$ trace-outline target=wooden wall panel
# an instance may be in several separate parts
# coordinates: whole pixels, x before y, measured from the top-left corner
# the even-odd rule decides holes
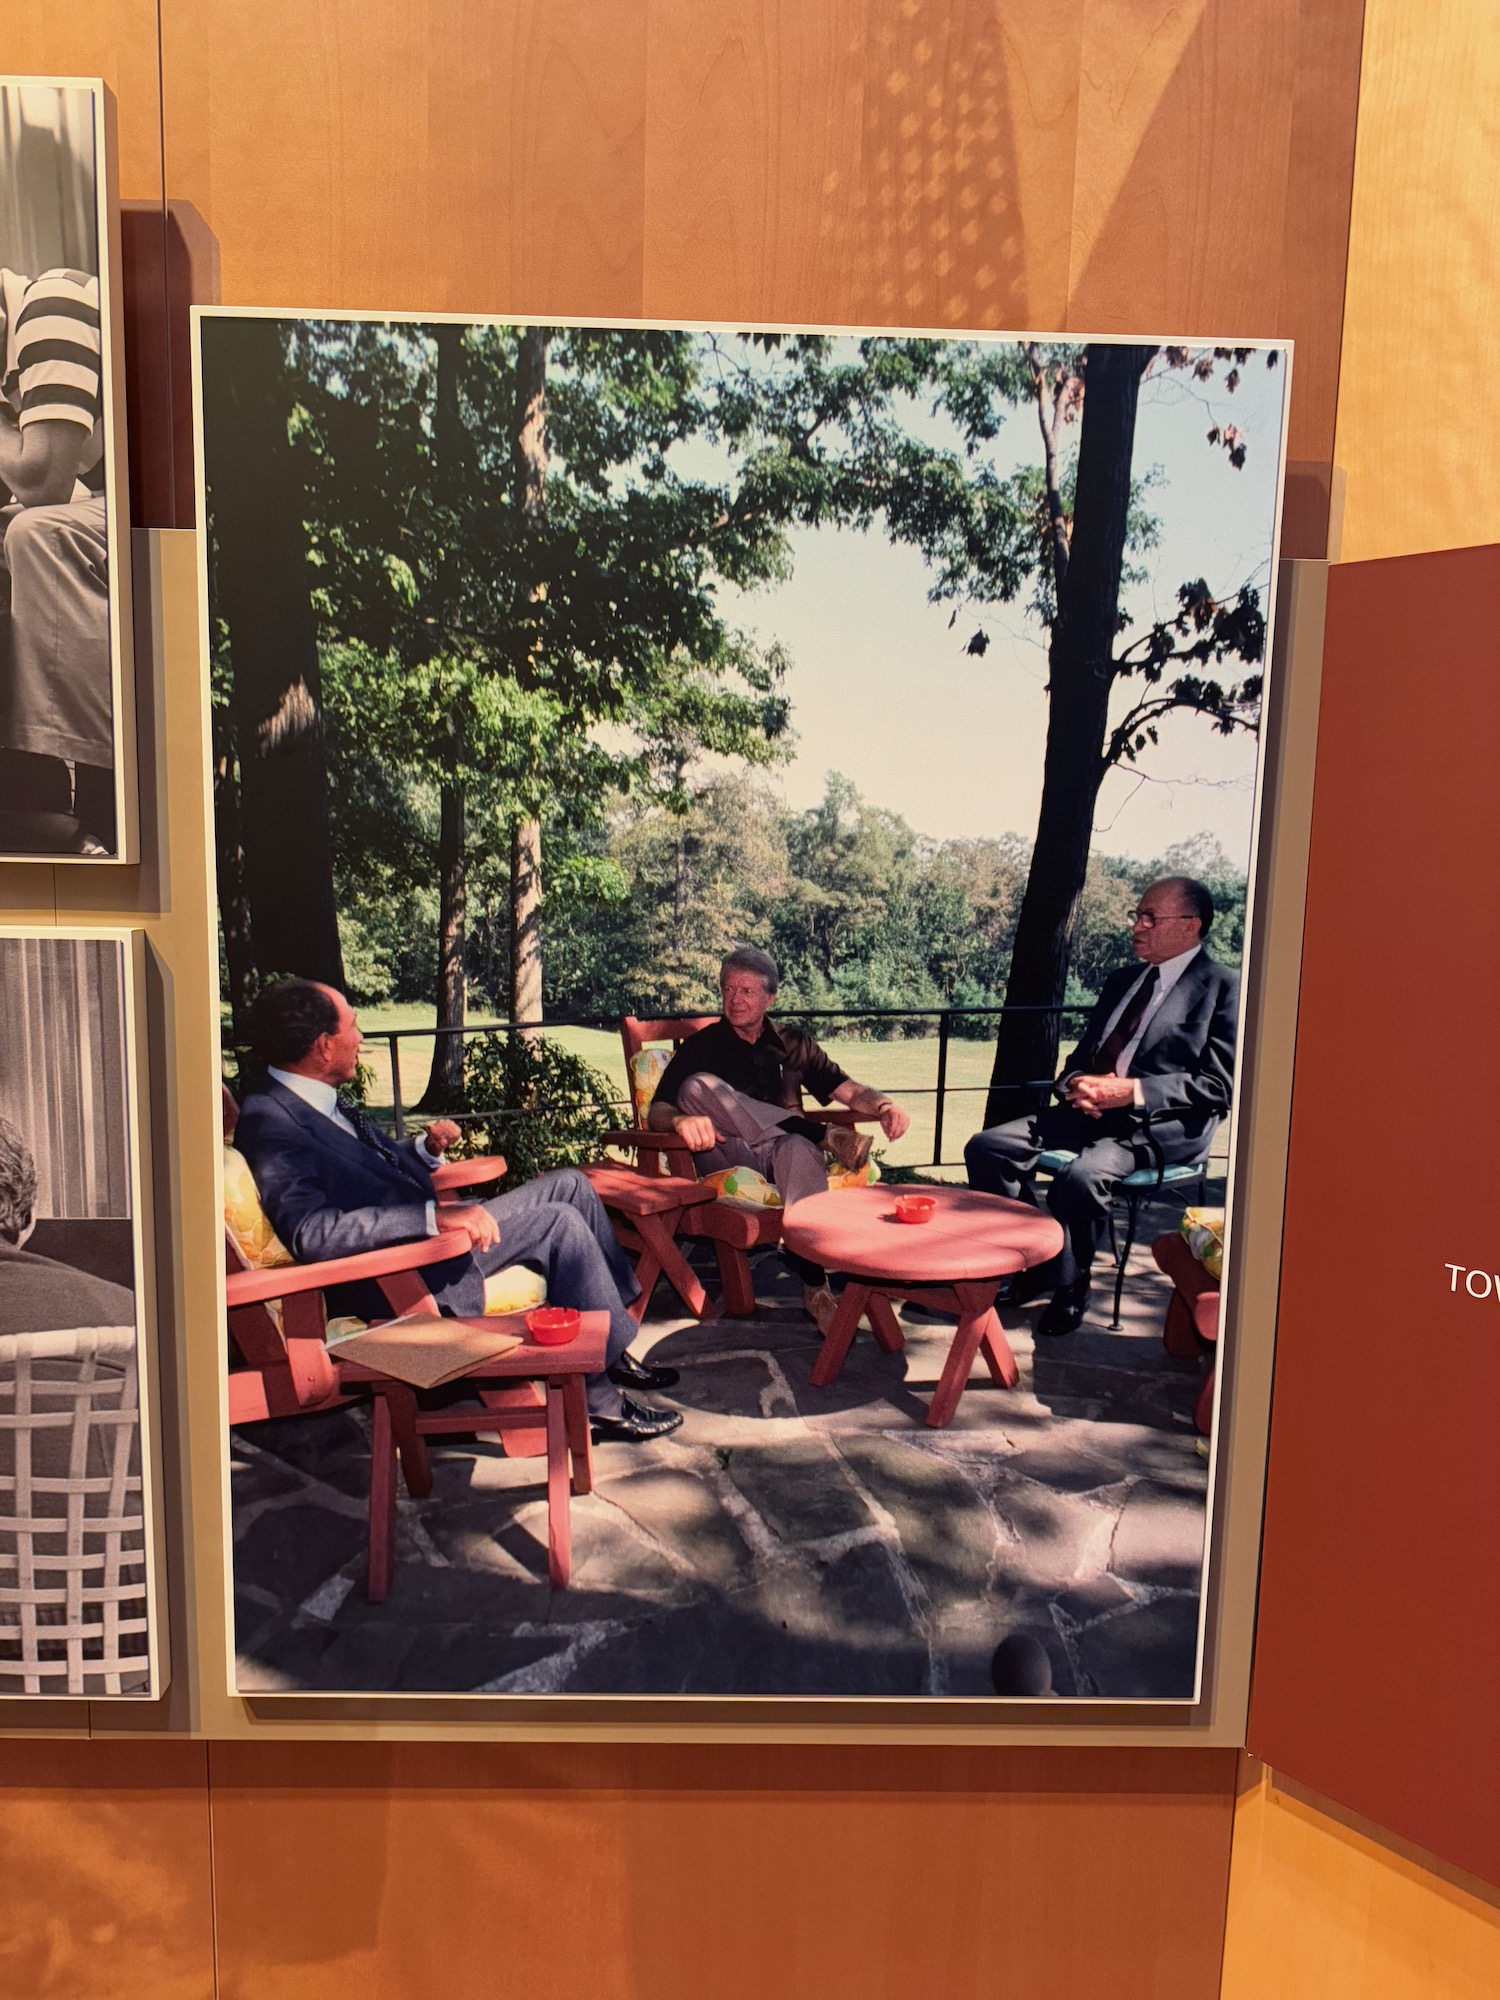
[[[24,2000],[208,2000],[215,1992],[211,1897],[206,1747],[187,1743],[97,1744],[10,1740],[0,1745],[0,1991]]]
[[[1267,1771],[1258,1767],[1236,1803],[1221,2000],[1226,2000],[1399,2000],[1490,2000],[1500,1988],[1500,1905],[1473,1883],[1465,1885],[1318,1809],[1313,1801],[1288,1791]]]
[[[1271,333],[1299,341],[1292,455],[1310,468],[1289,511],[1283,553],[1320,557],[1324,549],[1362,0],[977,0],[322,0],[269,0],[252,14],[229,0],[161,0],[167,188],[200,211],[219,241],[225,302],[848,323]]]
[[[1067,219],[1072,205],[1082,0],[1023,0],[1002,10],[983,0],[651,0],[644,302],[650,315],[926,326],[1062,325],[1067,311]]]
[[[320,0],[265,0],[252,10],[233,0],[161,0],[166,168],[170,194],[193,203],[219,241],[223,301],[236,304],[619,315],[639,312],[645,29],[645,0]]]
[[[566,1752],[473,1745],[221,1745],[211,1753],[220,1994],[227,2000],[394,2000],[426,1990],[463,2000],[505,1991],[609,2000],[759,2000],[778,1992],[837,2000],[902,2000],[930,1988],[956,2000],[1045,1993],[1110,1994],[1113,2000],[1211,2000],[1217,1993],[1232,1798],[1233,1752],[981,1752],[575,1748]]]
[[[0,65],[7,74],[101,76],[115,93],[119,110],[119,154],[120,192],[123,198],[160,202],[162,195],[157,0],[16,0],[5,0]]]
[[[1337,460],[1348,476],[1342,555],[1348,561],[1500,540],[1500,457],[1488,446],[1500,423],[1500,287],[1495,246],[1500,239],[1500,12],[1490,0],[1369,0],[1361,90],[1337,437]]]

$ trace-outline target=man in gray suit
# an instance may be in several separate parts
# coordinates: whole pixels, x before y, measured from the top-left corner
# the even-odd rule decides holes
[[[524,1263],[544,1275],[552,1303],[609,1313],[608,1372],[587,1382],[594,1441],[634,1442],[665,1435],[682,1424],[681,1413],[635,1402],[620,1389],[669,1388],[677,1372],[639,1362],[626,1349],[637,1329],[625,1306],[639,1290],[591,1183],[574,1169],[554,1172],[485,1202],[438,1205],[432,1174],[460,1130],[451,1120],[435,1120],[422,1139],[392,1140],[338,1089],[355,1076],[362,1037],[354,1010],[336,989],[301,979],[284,979],[262,990],[250,1012],[251,1048],[266,1068],[266,1085],[246,1096],[234,1133],[273,1228],[299,1261],[312,1263],[439,1235],[453,1247],[452,1259],[424,1268],[423,1277],[440,1310],[475,1317],[485,1310],[485,1280],[509,1264]],[[376,1287],[335,1287],[334,1309],[376,1318],[390,1313]]]
[[[1064,1102],[975,1134],[964,1150],[970,1185],[983,1191],[1036,1202],[1032,1173],[1041,1152],[1065,1148],[1078,1156],[1049,1186],[1046,1203],[1065,1229],[1065,1246],[1058,1258],[1027,1278],[1056,1290],[1036,1329],[1042,1335],[1064,1334],[1078,1327],[1086,1308],[1091,1263],[1106,1225],[1113,1191],[1121,1177],[1154,1161],[1143,1135],[1146,1124],[1165,1164],[1201,1159],[1232,1099],[1239,976],[1210,958],[1203,947],[1214,913],[1210,891],[1191,877],[1167,877],[1146,889],[1132,918],[1132,945],[1137,963],[1108,975],[1079,1043],[1053,1088]]]

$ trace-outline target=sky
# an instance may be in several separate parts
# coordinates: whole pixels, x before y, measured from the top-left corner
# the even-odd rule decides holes
[[[794,762],[769,776],[795,810],[815,804],[831,769],[846,775],[869,800],[900,813],[919,832],[937,838],[1035,834],[1046,723],[1044,635],[1022,604],[961,608],[950,630],[951,604],[927,604],[928,574],[920,556],[873,533],[808,529],[793,535],[794,573],[786,583],[724,600],[726,614],[764,641],[781,640],[794,662],[787,682],[797,739]],[[1260,584],[1264,609],[1270,574],[1282,401],[1288,371],[1255,353],[1232,397],[1216,382],[1192,387],[1170,372],[1143,385],[1133,463],[1137,479],[1157,467],[1163,476],[1145,500],[1160,522],[1160,544],[1141,559],[1149,579],[1126,597],[1143,622],[1172,610],[1179,583],[1202,575],[1216,594],[1227,595],[1247,580]],[[1201,716],[1173,715],[1162,723],[1160,746],[1143,754],[1139,767],[1107,776],[1096,813],[1095,848],[1146,860],[1205,830],[1242,866],[1250,850],[1256,746],[1249,734],[1221,737]],[[1027,406],[1010,418],[994,449],[1000,470],[1040,457],[1035,410]],[[1205,438],[1211,422],[1238,424],[1248,443],[1246,465],[1237,471]],[[966,641],[982,625],[992,641],[983,658],[966,655]]]

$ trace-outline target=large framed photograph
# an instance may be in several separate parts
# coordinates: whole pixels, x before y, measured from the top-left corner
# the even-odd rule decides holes
[[[1225,1288],[1290,356],[1269,342],[558,323],[203,310],[196,353],[224,1073],[225,1414],[238,1692],[1190,1704],[1202,1689]]]
[[[166,1684],[165,1623],[158,1579],[159,1508],[155,1491],[153,1306],[144,1222],[139,1063],[143,945],[141,932],[25,929],[0,928],[0,1010],[7,1025],[0,1065],[0,1696],[156,1697]]]
[[[0,615],[0,859],[123,862],[134,859],[136,806],[122,347],[118,290],[118,207],[114,198],[112,98],[98,80],[0,77]]]

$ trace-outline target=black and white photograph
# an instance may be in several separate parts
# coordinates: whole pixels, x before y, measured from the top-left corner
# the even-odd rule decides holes
[[[130,828],[123,742],[128,546],[123,520],[122,406],[111,327],[111,226],[104,90],[97,84],[0,77],[0,697],[0,858],[108,861],[129,858]]]
[[[239,1691],[1189,1702],[1201,1685],[1235,1134],[1290,355],[1274,342],[528,323],[203,311],[198,349],[224,1079],[227,1416]]]
[[[12,1696],[154,1696],[161,1686],[149,1438],[152,1373],[140,1209],[135,1064],[138,960],[130,933],[26,933],[0,930],[0,1175],[0,1694]]]

